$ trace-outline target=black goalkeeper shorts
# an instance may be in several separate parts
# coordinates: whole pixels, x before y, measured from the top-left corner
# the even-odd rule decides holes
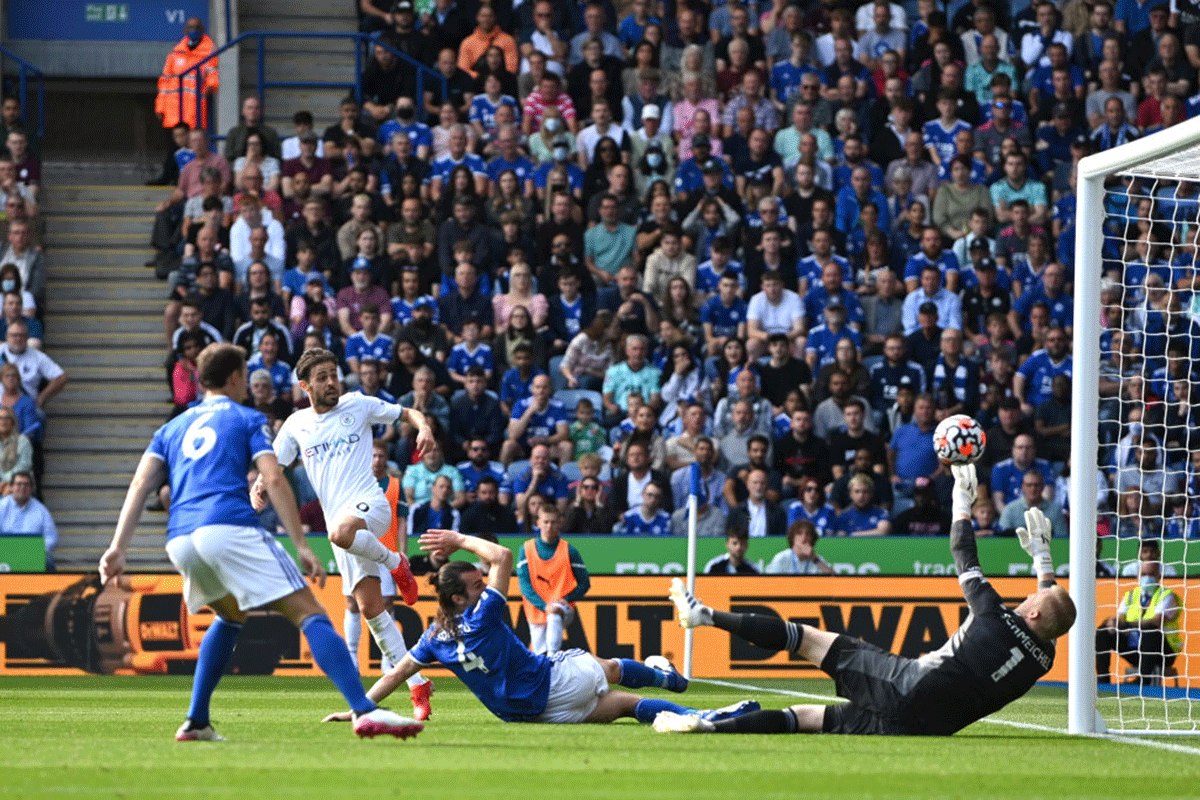
[[[837,636],[820,668],[834,679],[837,694],[850,702],[832,705],[826,707],[822,732],[863,735],[920,735],[928,733],[920,722],[911,715],[911,700],[914,688],[927,671],[917,660],[894,655],[864,641],[844,635]]]

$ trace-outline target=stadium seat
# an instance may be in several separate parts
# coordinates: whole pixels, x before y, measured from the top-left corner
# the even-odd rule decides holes
[[[556,393],[567,389],[566,377],[561,374],[560,367],[564,357],[560,355],[549,358],[548,371],[553,389]]]
[[[558,389],[553,397],[563,403],[571,421],[575,421],[575,408],[580,399],[585,398],[591,401],[598,417],[603,405],[603,399],[601,393],[595,390],[579,389]]]
[[[506,471],[506,481],[510,486],[517,476],[531,465],[528,460],[518,460],[509,465]]]

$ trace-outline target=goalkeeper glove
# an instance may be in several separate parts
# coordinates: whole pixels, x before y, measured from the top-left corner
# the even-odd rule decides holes
[[[977,493],[978,479],[975,467],[971,463],[961,465],[951,465],[950,469],[954,478],[954,487],[952,493],[952,520],[970,519],[972,506],[976,499]]]
[[[1045,514],[1039,509],[1035,507],[1030,509],[1025,512],[1026,527],[1019,527],[1016,532],[1022,548],[1032,558],[1035,571],[1038,575],[1055,573],[1050,548],[1051,524]]]

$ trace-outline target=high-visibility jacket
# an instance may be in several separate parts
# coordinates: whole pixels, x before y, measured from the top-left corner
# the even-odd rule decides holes
[[[1182,649],[1182,636],[1180,632],[1182,612],[1178,600],[1178,596],[1170,589],[1159,585],[1144,609],[1140,604],[1141,590],[1139,586],[1128,591],[1122,601],[1127,607],[1125,615],[1126,621],[1132,623],[1153,617],[1160,603],[1166,594],[1175,595],[1176,608],[1180,610],[1172,621],[1164,617],[1161,624],[1162,633],[1174,653],[1180,653]]]
[[[196,72],[191,72],[182,78],[178,77],[214,52],[217,48],[211,38],[205,35],[194,49],[189,48],[186,37],[176,45],[166,59],[162,74],[159,79],[155,110],[161,116],[164,127],[170,128],[182,121],[196,129]],[[216,91],[219,87],[218,58],[214,58],[199,68],[202,79],[202,90],[200,100],[201,117],[198,127],[207,128],[207,93]],[[180,96],[182,92],[183,98],[183,113],[180,117]]]
[[[386,533],[380,537],[380,541],[391,551],[398,552],[398,542],[399,520],[397,509],[400,498],[401,481],[394,476],[389,474],[387,487],[385,489],[385,494],[391,514],[391,524]]]
[[[539,557],[535,540],[531,539],[524,543],[524,554],[528,567],[530,580],[536,593],[545,601],[563,600],[577,585],[571,565],[567,541],[560,539],[553,555],[549,560],[543,560]],[[539,609],[526,599],[523,603],[527,621],[536,624],[546,624],[546,614],[544,610]]]

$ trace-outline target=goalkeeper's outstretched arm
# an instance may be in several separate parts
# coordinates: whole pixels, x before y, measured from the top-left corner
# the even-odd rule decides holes
[[[951,465],[951,471],[954,478],[954,486],[952,496],[952,521],[950,538],[951,550],[959,578],[971,572],[982,574],[979,562],[975,537],[970,513],[977,496],[978,480],[974,464]]]

